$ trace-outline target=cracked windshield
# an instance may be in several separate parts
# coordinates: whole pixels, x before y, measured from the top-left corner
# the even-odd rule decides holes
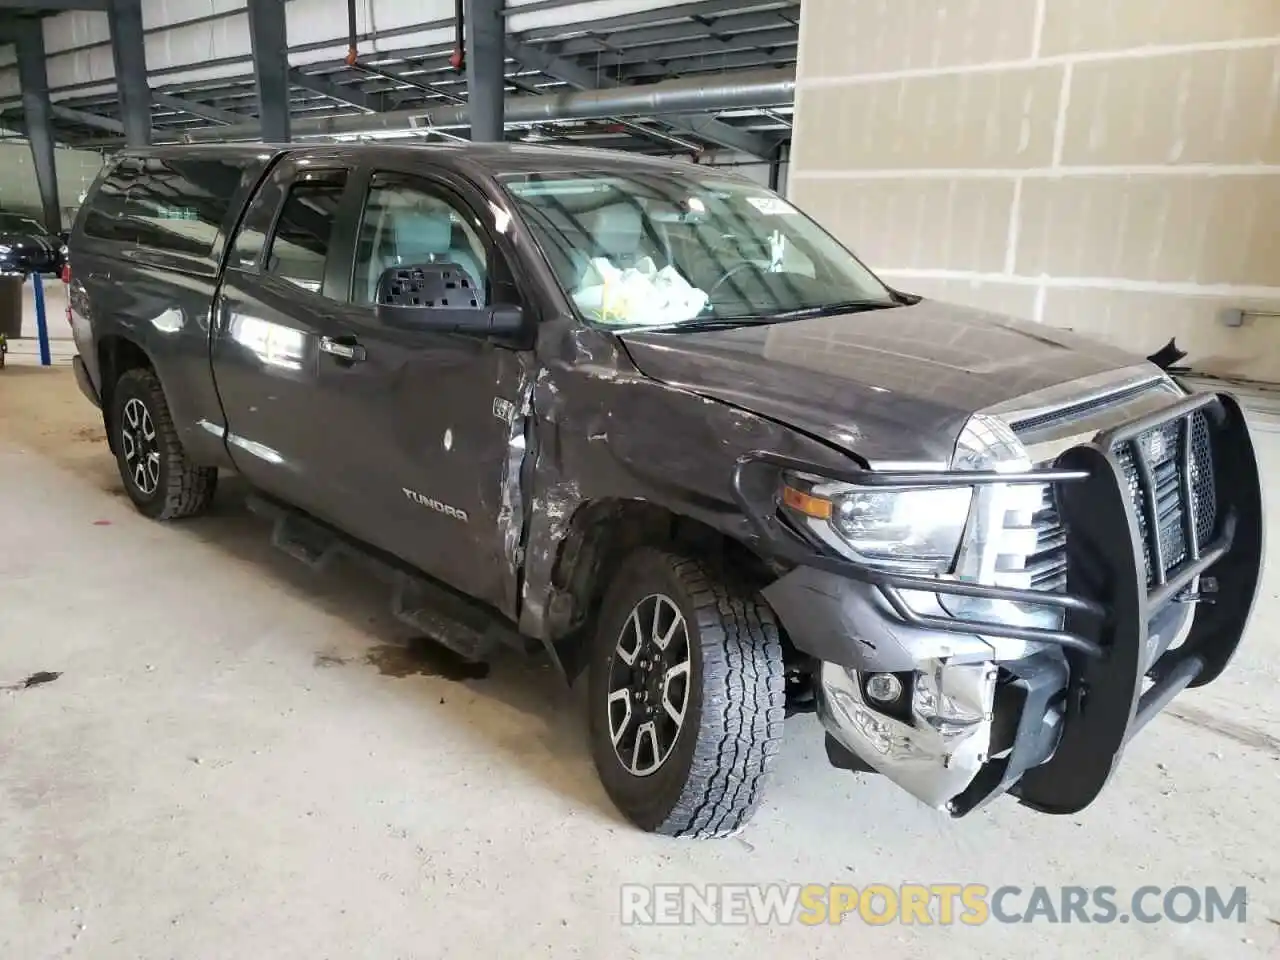
[[[614,327],[708,326],[770,321],[895,306],[893,295],[872,273],[809,218],[774,193],[745,182],[688,175],[678,171],[657,170],[603,175],[582,172],[510,175],[502,179],[577,310],[586,320]]]

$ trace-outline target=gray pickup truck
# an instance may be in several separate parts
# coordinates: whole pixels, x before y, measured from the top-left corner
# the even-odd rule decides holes
[[[1189,394],[1153,365],[1052,329],[924,300],[888,287],[804,213],[754,183],[692,164],[581,150],[509,145],[359,145],[165,147],[121,154],[105,168],[80,211],[72,239],[72,314],[80,387],[100,408],[126,491],[143,514],[161,520],[193,516],[209,506],[220,470],[240,473],[274,523],[274,542],[311,564],[351,551],[393,578],[396,613],[466,658],[487,659],[499,645],[548,656],[570,680],[586,671],[593,757],[611,799],[640,828],[678,836],[722,836],[741,828],[757,806],[789,713],[817,711],[834,766],[884,775],[927,804],[961,817],[1006,792],[1038,811],[1072,814],[1095,800],[1132,737],[1180,691],[1218,678],[1240,643],[1259,583],[1263,522],[1257,465],[1241,407],[1229,394]]]

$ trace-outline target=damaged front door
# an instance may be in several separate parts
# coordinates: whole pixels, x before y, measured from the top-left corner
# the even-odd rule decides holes
[[[469,595],[513,613],[516,573],[513,558],[523,511],[512,512],[512,490],[507,482],[513,435],[522,450],[524,405],[520,395],[525,358],[515,346],[478,336],[382,324],[373,305],[378,279],[387,268],[445,261],[465,270],[491,303],[516,303],[513,284],[501,282],[505,267],[482,223],[456,186],[432,178],[389,171],[369,174],[350,248],[349,303],[333,354],[320,359],[330,447],[349,451],[335,466],[341,527]]]

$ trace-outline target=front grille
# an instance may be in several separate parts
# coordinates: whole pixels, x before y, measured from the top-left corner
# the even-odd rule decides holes
[[[1197,411],[1187,420],[1180,418],[1118,445],[1112,451],[1121,466],[1137,518],[1148,587],[1163,582],[1185,562],[1199,556],[1200,550],[1211,540],[1216,528],[1217,504],[1208,419],[1203,411]],[[1025,560],[1032,590],[1057,593],[1065,592],[1067,572],[1066,533],[1057,509],[1053,487],[1045,486],[1041,508],[1031,518],[1037,536],[1035,552]],[[1158,573],[1153,561],[1154,529],[1158,530],[1161,569]],[[1139,443],[1144,456],[1145,468],[1136,457]],[[1185,490],[1190,490],[1191,513],[1187,511]],[[1144,469],[1150,470],[1150,482],[1144,480]],[[1045,462],[1038,467],[1049,468],[1054,464]]]
[[[1195,535],[1197,544],[1202,547],[1210,541],[1215,531],[1217,520],[1217,498],[1208,419],[1203,411],[1198,411],[1191,418],[1191,433],[1190,484],[1196,511],[1196,524]]]
[[[1027,558],[1026,568],[1031,574],[1030,589],[1053,593],[1065,593],[1067,576],[1066,535],[1056,505],[1053,486],[1045,485],[1041,507],[1033,514],[1032,523],[1037,535],[1035,552]]]
[[[1163,582],[1187,560],[1196,556],[1213,535],[1217,517],[1216,493],[1207,417],[1201,410],[1187,418],[1174,420],[1114,446],[1112,452],[1122,469],[1137,518],[1148,587]]]
[[[1011,421],[1010,426],[1025,443],[1034,444],[1037,438],[1045,439],[1046,434],[1086,434],[1104,426],[1098,422],[1118,406],[1142,400],[1154,392],[1169,389],[1166,381],[1158,377],[1152,377],[1110,392],[1081,398],[1066,405]],[[1036,535],[1035,551],[1026,558],[1026,570],[1031,573],[1029,587],[1044,592],[1065,593],[1067,577],[1066,532],[1057,508],[1056,495],[1052,486],[1045,486],[1040,507],[1033,515],[1032,522]],[[1051,469],[1055,463],[1051,460],[1035,464],[1040,469]]]

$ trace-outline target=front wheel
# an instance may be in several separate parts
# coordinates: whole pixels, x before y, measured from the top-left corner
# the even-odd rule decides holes
[[[593,643],[589,674],[590,732],[594,761],[607,793],[623,813],[644,830],[672,836],[705,838],[731,835],[745,825],[757,807],[767,775],[780,746],[785,708],[782,654],[777,625],[767,605],[750,590],[724,582],[699,561],[645,547],[630,556],[620,568],[606,596]]]

